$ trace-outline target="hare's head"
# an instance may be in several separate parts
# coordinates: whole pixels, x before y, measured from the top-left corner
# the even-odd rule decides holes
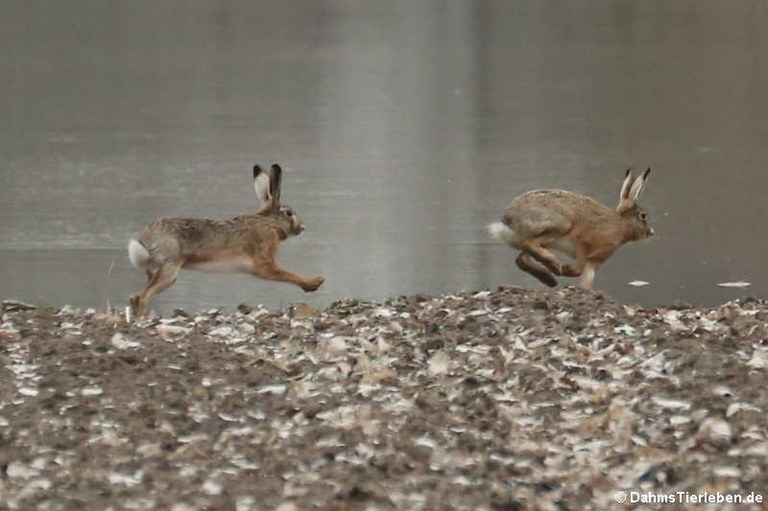
[[[291,208],[280,204],[281,168],[278,164],[273,164],[269,171],[265,171],[258,165],[253,166],[254,187],[262,205],[257,215],[268,217],[279,226],[286,236],[293,236],[301,234],[305,228],[304,224]]]
[[[654,230],[650,225],[647,211],[636,203],[642,191],[650,173],[651,169],[649,167],[641,176],[634,177],[630,169],[627,170],[623,184],[620,193],[620,198],[616,210],[619,214],[626,222],[630,229],[629,237],[633,240],[639,240],[647,238],[654,234]]]

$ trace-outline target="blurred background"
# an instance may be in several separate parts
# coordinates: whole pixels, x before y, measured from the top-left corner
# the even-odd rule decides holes
[[[745,294],[766,297],[768,154],[768,4],[762,1],[677,0],[493,1],[454,0],[172,1],[92,2],[88,0],[7,1],[2,19],[0,163],[0,296],[51,306],[119,306],[144,285],[144,274],[129,265],[125,243],[156,216],[230,216],[256,210],[250,167],[278,162],[284,167],[282,201],[295,208],[307,225],[305,233],[284,243],[278,258],[285,267],[305,275],[325,275],[328,282],[316,293],[240,275],[181,274],[177,283],[154,301],[160,311],[222,307],[231,310],[243,302],[279,307],[303,300],[320,307],[343,297],[381,298],[418,292],[433,293],[539,283],[516,268],[514,250],[488,240],[485,229],[515,196],[532,188],[567,188],[614,207],[626,168],[654,168],[640,203],[648,209],[658,235],[650,241],[625,245],[598,272],[595,286],[621,301],[652,306],[677,300],[711,306]],[[746,289],[718,287],[729,280],[751,282]],[[629,286],[633,280],[648,281],[648,287]]]

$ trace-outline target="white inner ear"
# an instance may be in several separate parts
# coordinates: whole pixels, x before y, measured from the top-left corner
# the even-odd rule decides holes
[[[629,198],[633,203],[637,200],[640,195],[642,191],[644,186],[645,180],[643,176],[639,176],[633,183],[631,188],[629,192]]]
[[[620,202],[624,200],[629,197],[628,192],[633,181],[633,177],[631,173],[626,176],[620,191],[620,196],[619,200]]]
[[[269,176],[266,172],[262,171],[254,179],[254,188],[257,195],[260,201],[264,203],[270,199],[270,180]]]

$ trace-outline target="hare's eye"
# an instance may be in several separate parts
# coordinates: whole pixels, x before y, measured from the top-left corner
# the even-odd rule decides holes
[[[640,212],[639,215],[640,220],[644,222],[647,220],[647,213],[645,212]]]

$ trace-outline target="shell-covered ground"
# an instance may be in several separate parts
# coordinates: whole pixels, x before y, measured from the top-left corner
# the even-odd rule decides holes
[[[346,300],[319,311],[302,304],[277,312],[243,306],[231,314],[214,311],[126,323],[118,313],[88,310],[44,310],[4,301],[0,331],[0,509],[29,510],[406,510],[631,509],[655,495],[678,496],[677,504],[651,504],[647,508],[692,509],[691,499],[768,499],[768,301],[747,298],[708,310],[679,305],[653,309],[622,305],[598,293],[569,288],[538,290],[505,289],[437,296],[410,296],[377,303]],[[721,503],[716,509],[759,509],[767,506]]]

